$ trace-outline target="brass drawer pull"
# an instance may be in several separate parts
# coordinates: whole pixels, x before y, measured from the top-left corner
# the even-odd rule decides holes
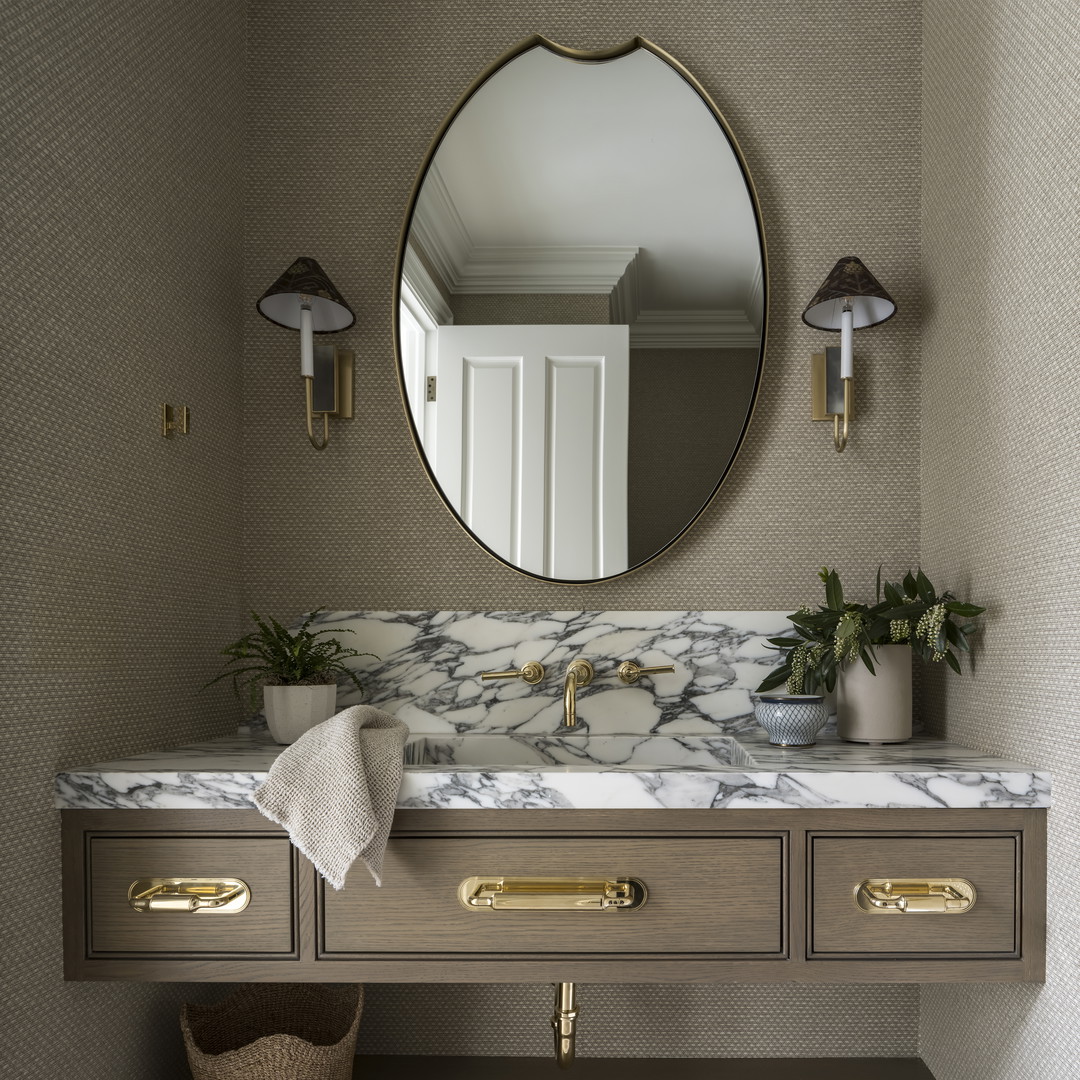
[[[236,913],[246,909],[251,899],[250,887],[240,879],[186,878],[151,878],[136,880],[129,888],[127,894],[128,903],[135,911],[176,911],[194,913]]]
[[[458,900],[469,910],[574,911],[630,910],[639,908],[645,903],[647,891],[643,883],[634,878],[558,878],[554,877],[516,878],[488,876],[466,878],[458,888]]]
[[[961,914],[971,909],[976,901],[976,891],[971,882],[964,879],[930,879],[918,881],[879,879],[867,879],[855,886],[855,903],[864,912],[878,914],[916,914],[920,913]]]

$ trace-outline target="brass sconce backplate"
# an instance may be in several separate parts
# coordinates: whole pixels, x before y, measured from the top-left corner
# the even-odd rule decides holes
[[[811,355],[811,400],[813,421],[831,421],[837,415],[843,416],[844,406],[844,393],[842,381],[839,376],[840,352],[839,347],[829,347],[823,352]],[[849,406],[848,420],[852,420],[852,410]],[[831,368],[833,378],[829,378]]]
[[[325,414],[338,419],[351,419],[353,415],[354,352],[350,350],[344,350],[332,345],[315,345],[314,353],[313,413]]]

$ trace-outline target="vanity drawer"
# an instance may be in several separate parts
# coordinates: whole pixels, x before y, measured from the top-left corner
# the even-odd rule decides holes
[[[98,835],[88,838],[88,955],[93,956],[125,954],[162,955],[212,955],[292,954],[294,949],[294,859],[288,837],[187,837]],[[251,897],[244,910],[184,910],[180,901],[167,910],[135,910],[129,902],[129,890],[136,881],[146,882],[155,879],[243,881]]]
[[[354,868],[343,891],[323,890],[321,947],[323,955],[362,954],[550,954],[781,955],[785,947],[785,852],[783,839],[778,835],[745,837],[625,837],[612,838],[394,837],[387,848],[383,886],[378,889],[360,868]],[[647,901],[636,909],[580,910],[507,910],[465,907],[458,894],[463,880],[476,877],[493,880],[504,878],[635,878],[647,888]]]
[[[1020,865],[1019,836],[1001,835],[908,837],[856,835],[810,837],[809,957],[826,958],[871,956],[888,957],[1010,957],[1019,955],[1019,925]],[[951,901],[952,911],[914,910],[919,907],[945,906],[942,898],[921,896],[919,885],[959,880],[969,882],[975,889],[975,902],[962,911],[965,900]],[[863,907],[856,898],[863,881],[893,882],[893,896],[909,893],[908,911],[896,910],[892,899],[883,907],[874,907],[865,894]],[[878,902],[885,896],[880,886],[873,886]],[[914,883],[906,891],[902,883]]]

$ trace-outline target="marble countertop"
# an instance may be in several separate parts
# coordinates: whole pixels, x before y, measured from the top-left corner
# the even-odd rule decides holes
[[[592,757],[575,764],[516,765],[510,768],[457,764],[444,750],[436,763],[406,766],[397,808],[891,808],[952,808],[1045,807],[1050,805],[1050,774],[1021,763],[995,758],[973,749],[921,735],[899,745],[863,746],[841,742],[834,734],[824,734],[813,748],[785,749],[770,746],[763,731],[738,733],[738,751],[729,764],[635,765]],[[63,771],[55,779],[55,806],[67,809],[252,809],[254,793],[283,749],[263,734],[237,736]],[[687,741],[722,735],[714,729],[686,736]],[[644,743],[653,736],[637,735],[626,738]]]

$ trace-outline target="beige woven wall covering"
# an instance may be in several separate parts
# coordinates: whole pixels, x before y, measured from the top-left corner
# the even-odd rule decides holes
[[[177,1018],[179,1002],[207,996],[208,987],[63,983],[61,966],[59,813],[51,808],[52,775],[62,767],[224,733],[237,719],[228,691],[198,691],[216,666],[214,650],[236,633],[239,592],[239,469],[243,7],[218,0],[107,0],[23,3],[6,1],[0,14],[3,170],[4,375],[0,409],[2,448],[3,743],[0,812],[0,903],[5,927],[0,984],[0,1071],[6,1080],[138,1080],[187,1076]],[[166,443],[156,431],[158,402],[165,400],[192,407],[193,433]]]
[[[921,1050],[939,1080],[1073,1080],[1080,1072],[1080,1021],[1077,1010],[1080,921],[1074,898],[1080,890],[1080,703],[1080,583],[1077,535],[1080,507],[1077,451],[1080,381],[1076,343],[1077,249],[1077,102],[1080,98],[1080,10],[1072,0],[984,0],[976,16],[963,0],[926,0],[924,73],[924,259],[927,305],[923,391],[923,561],[934,580],[951,581],[989,609],[977,656],[977,678],[938,679],[927,685],[925,710],[934,727],[965,743],[1052,769],[1055,807],[1050,811],[1048,966],[1046,986],[973,985],[923,988]]]
[[[300,9],[285,0],[261,0],[249,10],[245,244],[244,553],[246,593],[254,608],[286,618],[308,608],[789,608],[818,594],[814,572],[823,562],[840,566],[851,585],[869,586],[879,561],[891,572],[916,562],[918,528],[919,5],[913,0],[863,0],[857,18],[842,0],[735,0],[724,4],[687,0],[420,3],[314,0]],[[553,587],[513,574],[472,545],[445,511],[420,468],[398,400],[391,335],[392,276],[398,237],[415,173],[437,126],[475,76],[502,51],[534,31],[573,47],[601,48],[640,33],[674,54],[706,85],[738,135],[761,197],[769,249],[772,298],[770,345],[760,406],[745,448],[721,496],[686,540],[659,562],[622,581],[587,588]],[[776,987],[588,988],[583,994],[590,1054],[913,1054],[917,989]],[[362,1044],[371,1053],[548,1054],[546,987],[370,987]],[[315,453],[304,437],[296,337],[259,318],[253,302],[297,253],[317,257],[359,316],[355,327],[337,338],[357,355],[357,420],[333,425],[331,448]],[[836,258],[860,254],[898,300],[901,316],[859,336],[858,424],[848,452],[836,455],[827,426],[808,422],[808,355],[830,339],[801,325],[798,314]]]
[[[879,561],[893,572],[916,561],[918,524],[919,5],[913,0],[863,0],[857,20],[843,0],[739,0],[722,4],[689,0],[407,3],[314,0],[298,10],[286,0],[261,0],[250,8],[245,241],[245,577],[250,603],[284,617],[322,603],[334,608],[784,608],[816,595],[814,572],[823,563],[838,564],[852,584],[870,584]],[[572,589],[535,582],[503,568],[463,536],[429,484],[412,445],[399,400],[391,341],[392,276],[399,233],[415,174],[435,129],[476,75],[501,52],[533,31],[577,47],[602,47],[640,33],[676,55],[708,88],[740,139],[763,204],[772,291],[769,352],[760,407],[733,475],[699,525],[679,546],[654,565],[614,584]],[[331,448],[316,454],[304,438],[296,336],[257,316],[253,301],[299,252],[316,256],[357,312],[356,327],[335,337],[357,351],[357,420],[333,425]],[[858,253],[899,301],[900,317],[859,335],[858,425],[848,452],[836,455],[827,425],[808,422],[808,355],[832,339],[801,324],[799,314],[837,256]]]

